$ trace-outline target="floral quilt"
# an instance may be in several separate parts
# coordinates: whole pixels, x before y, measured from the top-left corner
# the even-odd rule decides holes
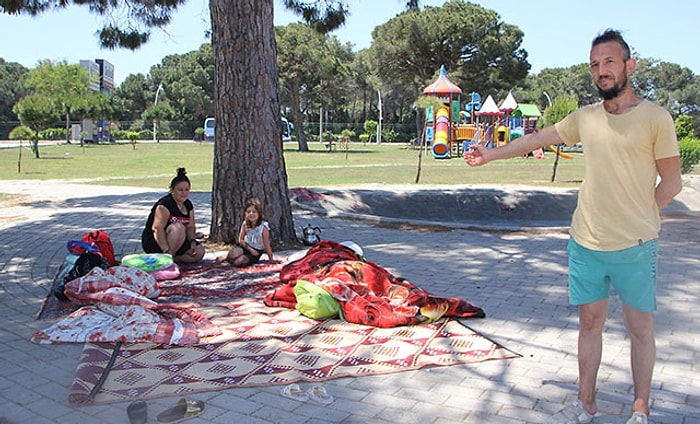
[[[284,266],[280,272],[280,280],[285,284],[264,298],[265,305],[290,308],[295,308],[296,302],[294,287],[298,280],[309,281],[323,288],[340,304],[343,318],[349,322],[385,328],[434,322],[445,316],[466,318],[475,317],[484,318],[485,314],[483,310],[460,298],[448,298],[436,296],[401,278],[396,277],[385,269],[371,262],[365,261],[352,249],[341,244],[326,240],[315,245],[301,258]]]
[[[84,306],[72,313],[67,317],[44,330],[34,334],[31,339],[34,343],[45,344],[60,342],[146,342],[179,345],[198,344],[201,338],[221,334],[221,329],[214,325],[201,313],[188,304],[160,303],[152,300],[160,295],[160,287],[154,277],[146,272],[134,267],[117,266],[106,269],[95,268],[85,276],[66,283],[65,294],[73,302]]]

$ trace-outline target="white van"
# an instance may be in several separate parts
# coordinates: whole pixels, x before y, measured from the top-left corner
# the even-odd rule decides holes
[[[204,124],[204,141],[214,141],[214,134],[215,120],[213,117],[209,117],[205,119]]]

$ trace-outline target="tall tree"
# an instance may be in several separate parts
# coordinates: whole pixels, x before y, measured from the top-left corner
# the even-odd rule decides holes
[[[308,25],[296,23],[285,26],[279,26],[275,28],[278,50],[277,55],[282,103],[290,109],[291,121],[295,127],[300,151],[309,151],[303,130],[304,117],[319,107],[335,109],[346,107],[346,100],[348,67],[352,59],[351,47],[340,43],[336,37],[319,33]]]
[[[135,121],[140,118],[140,114],[150,105],[153,103],[153,97],[146,97],[151,94],[146,76],[140,74],[130,74],[125,79],[118,87],[113,90],[110,97],[115,111],[115,119],[119,121]]]
[[[235,241],[243,218],[243,209],[248,198],[257,197],[265,206],[265,215],[270,224],[273,239],[282,244],[290,243],[296,240],[288,194],[288,187],[281,139],[279,91],[272,0],[210,0],[215,77],[214,92],[215,103],[214,114],[217,125],[213,173],[211,238],[231,242]]]
[[[159,64],[152,67],[149,74],[150,86],[157,88],[160,83],[165,89],[175,112],[173,119],[189,122],[195,121],[200,127],[205,118],[214,114],[213,98],[214,94],[214,62],[211,43],[201,45],[199,49],[180,55],[168,55]]]
[[[19,120],[11,108],[23,97],[28,93],[24,83],[29,70],[18,63],[9,63],[0,57],[0,122],[10,122]],[[0,132],[0,138],[6,137],[7,133]]]
[[[405,85],[414,87],[414,101],[423,87],[431,82],[443,64],[448,71],[451,79],[464,91],[492,92],[498,90],[508,90],[525,78],[530,66],[527,61],[527,54],[521,47],[523,33],[518,27],[503,22],[495,11],[485,9],[476,4],[453,0],[440,7],[427,7],[423,10],[410,10],[402,13],[386,23],[375,28],[372,34],[374,40],[371,48],[377,73],[384,81],[399,80]]]
[[[87,95],[89,90],[88,83],[88,72],[76,64],[68,64],[67,61],[53,62],[49,60],[44,60],[39,63],[36,68],[32,69],[29,74],[25,84],[32,91],[48,97],[52,99],[65,116],[66,134],[66,143],[70,143],[70,119],[73,108],[79,102],[81,98]]]
[[[547,92],[552,99],[569,96],[574,96],[581,105],[591,104],[599,100],[599,96],[593,81],[588,64],[583,63],[565,68],[546,68],[535,75],[528,76],[522,85],[522,89],[516,91],[515,95],[518,102],[525,103],[537,103],[542,111],[547,106],[547,100],[543,93]]]
[[[700,77],[696,76],[690,69],[684,68],[677,64],[651,59],[638,59],[636,69],[631,78],[632,83],[642,96],[666,108],[674,117],[680,114],[691,114],[700,112]]]

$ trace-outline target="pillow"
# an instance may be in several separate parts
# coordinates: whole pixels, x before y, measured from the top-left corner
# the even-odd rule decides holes
[[[169,280],[178,278],[180,275],[180,270],[177,264],[173,263],[166,268],[154,271],[150,271],[149,274],[153,276],[157,281]]]

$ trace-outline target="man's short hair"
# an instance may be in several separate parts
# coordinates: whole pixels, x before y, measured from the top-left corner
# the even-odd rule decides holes
[[[631,53],[629,45],[626,42],[619,31],[611,29],[607,29],[602,33],[595,38],[592,43],[592,48],[600,44],[608,42],[617,42],[622,47],[623,59],[628,61],[631,57]]]

